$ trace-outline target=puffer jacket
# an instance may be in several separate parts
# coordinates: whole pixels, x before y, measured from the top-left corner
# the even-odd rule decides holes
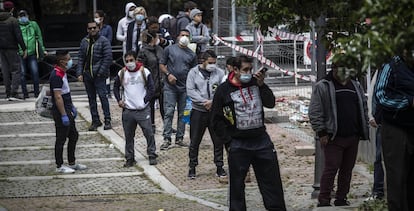
[[[20,29],[18,23],[17,19],[11,16],[9,12],[0,12],[0,49],[13,49],[17,50],[18,49],[18,45],[24,50],[26,50],[26,46],[23,40],[22,34]]]
[[[37,39],[39,43],[41,48],[39,49],[45,49],[43,41],[42,34],[40,28],[36,22],[34,21],[30,21],[27,23],[23,23],[19,22],[19,25],[22,33],[23,39],[26,45],[27,49],[27,54],[28,56],[37,54],[36,53],[36,41]],[[21,48],[19,48],[19,54],[23,56],[23,52]]]
[[[338,127],[337,120],[337,110],[335,88],[331,77],[329,76],[316,83],[313,89],[308,113],[312,129],[316,132],[319,137],[322,133],[326,135],[325,133],[329,134],[331,140],[335,139],[337,132]],[[360,116],[362,130],[360,136],[361,140],[369,140],[368,115],[366,97],[364,96],[364,92],[360,84],[354,80],[350,80],[355,88],[358,97],[359,107],[361,118]]]
[[[112,62],[112,50],[110,42],[106,38],[102,36],[98,35],[97,39],[95,41],[92,45],[91,49],[89,49],[89,45],[92,40],[88,36],[83,39],[82,40],[80,45],[76,75],[78,76],[83,75],[84,78],[93,78],[97,77],[102,78],[106,78],[109,76],[110,70],[109,68]],[[91,57],[89,62],[86,61],[88,53],[88,50],[91,50]],[[85,67],[89,63],[90,67]]]

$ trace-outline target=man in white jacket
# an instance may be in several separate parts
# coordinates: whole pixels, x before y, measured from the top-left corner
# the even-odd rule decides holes
[[[126,4],[125,8],[125,12],[126,16],[120,19],[118,23],[116,35],[116,39],[119,41],[123,42],[122,47],[123,45],[123,55],[127,54],[126,53],[126,43],[127,31],[129,23],[130,23],[136,20],[135,19],[134,11],[137,6],[132,2],[130,2]]]

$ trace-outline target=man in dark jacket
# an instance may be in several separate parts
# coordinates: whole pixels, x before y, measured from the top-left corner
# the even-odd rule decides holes
[[[402,57],[398,56],[394,57],[389,63],[384,65],[378,76],[375,93],[377,103],[382,107],[382,132],[381,130],[382,142],[383,158],[385,165],[387,192],[388,209],[391,211],[408,211],[414,210],[414,136],[413,130],[414,126],[414,60],[413,51],[405,50]],[[408,49],[413,47],[409,45]]]
[[[336,174],[338,173],[337,189],[336,194],[335,206],[348,206],[349,204],[346,197],[349,192],[352,175],[352,170],[355,164],[360,139],[364,140],[368,140],[368,120],[367,105],[363,90],[360,84],[351,78],[353,71],[344,67],[340,64],[332,64],[332,70],[325,79],[318,82],[313,89],[309,109],[309,116],[312,127],[319,139],[325,158],[323,173],[320,180],[320,193],[318,197],[318,207],[327,206],[331,206],[330,201]]]
[[[96,131],[98,127],[102,125],[98,114],[96,96],[98,94],[103,110],[105,121],[104,129],[106,130],[111,129],[111,119],[106,87],[106,79],[109,75],[109,67],[112,62],[112,51],[110,42],[103,36],[99,36],[99,28],[96,22],[93,21],[87,24],[88,36],[82,39],[80,46],[78,59],[77,72],[78,80],[83,81],[87,92],[92,119],[92,123],[88,130],[92,131]]]
[[[187,25],[191,22],[190,13],[191,10],[197,8],[197,4],[195,2],[191,1],[188,1],[184,3],[184,11],[179,11],[178,15],[176,17],[177,20],[176,25],[177,26],[176,31],[179,32],[184,29],[186,29]],[[175,39],[175,37],[172,38]]]
[[[264,123],[264,113],[263,106],[270,108],[275,107],[275,97],[272,91],[264,82],[264,74],[259,71],[252,75],[252,58],[244,56],[239,56],[235,58],[233,65],[234,70],[230,74],[226,82],[225,82],[218,87],[214,96],[211,111],[213,129],[220,138],[216,140],[227,140],[230,144],[228,156],[230,191],[230,210],[246,210],[245,191],[245,185],[244,181],[250,165],[254,168],[256,177],[266,210],[286,210],[277,156],[274,146],[266,130]]]
[[[11,15],[14,9],[14,4],[9,1],[3,2],[4,10],[0,10],[0,54],[1,66],[3,77],[3,82],[5,86],[6,92],[6,98],[9,100],[13,100],[19,97],[17,91],[21,81],[20,59],[18,53],[19,45],[23,52],[22,57],[25,58],[27,57],[26,45],[25,45],[19,25],[17,20]]]

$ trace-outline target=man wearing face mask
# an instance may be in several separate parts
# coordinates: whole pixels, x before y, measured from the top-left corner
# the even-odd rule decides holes
[[[96,95],[98,94],[102,107],[104,115],[104,130],[112,129],[111,122],[111,118],[107,93],[106,86],[106,79],[109,75],[109,68],[112,62],[112,50],[110,42],[104,37],[99,35],[99,28],[96,22],[92,21],[87,26],[88,35],[82,39],[80,46],[78,58],[77,72],[76,73],[79,81],[84,83],[88,97],[90,110],[92,118],[92,123],[88,130],[92,131],[96,131],[98,127],[102,125],[99,115],[97,106]]]
[[[242,55],[235,58],[233,62],[233,70],[229,75],[228,79],[218,87],[214,96],[211,112],[213,129],[223,143],[229,145],[228,160],[229,169],[230,197],[230,210],[246,210],[245,189],[245,178],[251,164],[255,172],[256,177],[266,210],[286,210],[276,151],[264,124],[264,111],[263,107],[272,108],[275,106],[275,97],[272,91],[264,82],[264,73],[258,71],[252,75],[252,58]]]
[[[125,154],[126,162],[124,167],[131,167],[136,164],[135,157],[134,138],[137,125],[139,125],[142,130],[147,142],[147,152],[150,165],[156,165],[158,155],[155,153],[156,149],[155,141],[153,131],[151,126],[150,107],[149,105],[154,93],[154,83],[152,79],[150,71],[144,67],[143,63],[136,61],[136,52],[130,51],[125,55],[126,67],[119,71],[114,83],[114,94],[119,106],[123,109],[122,114],[122,124],[125,135]]]
[[[194,52],[187,47],[189,43],[189,31],[185,29],[180,31],[178,38],[177,37],[178,42],[164,49],[164,53],[160,60],[160,71],[165,74],[166,79],[164,82],[164,132],[163,130],[164,142],[159,149],[163,150],[167,150],[171,144],[172,122],[176,105],[178,110],[177,129],[175,145],[187,147],[183,140],[185,129],[185,124],[182,119],[186,102],[186,82],[188,73],[190,69],[197,65],[197,58]]]
[[[19,25],[22,32],[23,39],[26,45],[27,49],[27,57],[23,58],[23,52],[21,48],[19,50],[21,61],[22,75],[21,79],[22,89],[24,99],[29,98],[26,83],[26,74],[30,69],[31,76],[32,82],[33,80],[34,96],[36,99],[39,94],[39,76],[38,59],[41,59],[39,55],[45,55],[48,53],[44,49],[42,34],[40,29],[38,25],[35,21],[31,21],[30,22],[28,12],[22,9],[19,13]],[[42,51],[44,52],[37,52]]]
[[[77,116],[77,111],[72,102],[70,91],[69,83],[68,83],[66,71],[72,67],[73,63],[68,51],[56,51],[56,64],[53,71],[51,73],[49,79],[53,105],[52,110],[53,117],[55,124],[56,137],[55,148],[56,170],[57,173],[73,173],[77,170],[83,170],[87,168],[86,166],[75,162],[75,150],[79,135],[76,128],[75,119]],[[63,152],[66,139],[68,139],[67,156],[69,166],[63,165]]]
[[[116,38],[117,40],[122,42],[123,50],[123,55],[125,55],[127,51],[126,50],[126,43],[127,31],[129,23],[134,22],[135,20],[134,10],[135,10],[137,6],[132,2],[130,2],[125,5],[125,17],[121,18],[118,23],[116,34]]]
[[[221,69],[217,68],[216,63],[217,57],[213,50],[208,50],[200,55],[201,60],[201,64],[191,69],[187,76],[186,86],[187,94],[191,99],[192,103],[192,107],[190,119],[190,135],[189,158],[189,169],[188,176],[191,180],[196,178],[196,167],[198,164],[198,156],[199,146],[202,140],[207,127],[214,145],[214,162],[217,168],[216,176],[225,178],[227,174],[223,168],[223,146],[222,141],[217,141],[218,137],[214,132],[212,122],[210,121],[212,101],[217,88],[221,83],[224,73]]]
[[[318,207],[327,206],[331,206],[331,193],[333,189],[336,174],[338,173],[337,187],[334,204],[336,206],[349,206],[350,204],[346,197],[349,192],[352,172],[357,156],[359,140],[369,140],[368,126],[369,126],[366,98],[362,86],[356,80],[352,79],[354,70],[345,68],[341,63],[333,63],[331,72],[323,79],[316,83],[313,89],[309,109],[309,116],[312,127],[319,139],[325,158],[324,169],[320,181],[320,192],[318,198]]]
[[[388,209],[391,211],[410,211],[414,210],[414,184],[413,180],[414,174],[414,99],[414,56],[413,43],[405,45],[402,55],[393,57],[390,62],[384,65],[379,73],[374,93],[376,98],[377,106],[381,106],[382,116],[381,134],[383,158],[385,166]]]
[[[3,3],[4,10],[0,9],[0,53],[1,67],[4,86],[5,84],[6,98],[9,100],[16,100],[21,97],[17,94],[18,88],[21,83],[21,78],[20,61],[18,53],[19,45],[23,52],[22,55],[23,59],[27,57],[27,52],[25,43],[23,39],[21,31],[19,27],[18,21],[11,15],[14,10],[14,4],[8,0]]]

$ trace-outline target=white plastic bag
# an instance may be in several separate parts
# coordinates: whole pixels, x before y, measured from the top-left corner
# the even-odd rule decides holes
[[[36,111],[40,116],[48,118],[53,118],[52,111],[52,109],[51,111],[53,105],[52,100],[52,96],[50,95],[50,91],[49,86],[45,85],[43,85],[38,97],[35,102],[35,105]]]

